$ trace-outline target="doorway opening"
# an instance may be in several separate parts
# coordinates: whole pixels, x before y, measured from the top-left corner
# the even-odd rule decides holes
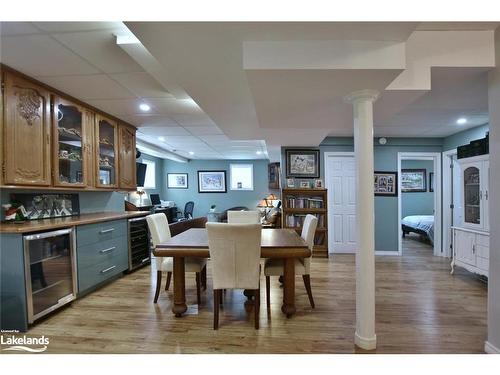
[[[398,153],[398,173],[399,177],[398,192],[398,207],[399,241],[398,249],[399,255],[421,255],[425,253],[442,256],[442,233],[441,194],[441,153],[407,152],[409,153]]]

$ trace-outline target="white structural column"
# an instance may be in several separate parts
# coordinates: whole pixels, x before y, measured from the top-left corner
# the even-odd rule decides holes
[[[374,164],[373,129],[373,103],[378,97],[378,91],[372,90],[361,90],[348,95],[345,100],[353,105],[354,129],[354,145],[356,165],[356,214],[357,226],[356,277],[356,321],[355,344],[359,347],[366,350],[372,350],[376,348],[375,320],[375,289],[374,212],[374,193],[373,186]]]

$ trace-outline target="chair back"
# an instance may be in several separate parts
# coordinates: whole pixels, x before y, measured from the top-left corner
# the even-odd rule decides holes
[[[161,213],[157,213],[146,216],[146,218],[154,247],[161,243],[166,241],[171,238],[171,234],[167,219],[165,214]],[[163,257],[156,257],[156,265],[158,270],[163,260]]]
[[[261,216],[259,211],[228,211],[227,214],[228,219],[228,223],[233,224],[259,224],[260,222],[260,216]]]
[[[259,289],[261,245],[261,233],[262,229],[260,224],[237,224],[215,223],[208,222],[206,226],[208,234],[208,240],[212,269],[213,289]]]
[[[185,204],[184,214],[184,218],[187,219],[192,219],[193,217],[194,206],[194,202],[192,201],[190,201]]]
[[[318,221],[318,219],[315,215],[307,214],[304,220],[301,236],[306,243],[311,251],[311,255],[312,257],[312,253],[314,245],[314,239]],[[310,267],[311,257],[309,257],[304,259],[304,265],[306,270],[306,274],[310,274]]]

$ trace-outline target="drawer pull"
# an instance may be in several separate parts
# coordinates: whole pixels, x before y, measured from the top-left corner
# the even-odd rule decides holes
[[[112,228],[108,229],[104,229],[99,232],[101,234],[109,233],[114,231],[115,229],[116,228]]]
[[[101,250],[100,249],[100,253],[107,253],[116,249],[116,246],[114,246],[109,248]]]
[[[114,265],[112,266],[100,271],[102,274],[103,272],[103,274],[108,272],[114,269],[115,267],[116,269],[116,265]]]

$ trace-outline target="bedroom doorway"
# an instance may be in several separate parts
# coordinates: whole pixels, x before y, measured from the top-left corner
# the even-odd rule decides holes
[[[441,187],[441,153],[409,152],[407,153],[398,153],[398,204],[399,242],[398,249],[399,255],[409,255],[423,252],[442,257],[442,232]]]

